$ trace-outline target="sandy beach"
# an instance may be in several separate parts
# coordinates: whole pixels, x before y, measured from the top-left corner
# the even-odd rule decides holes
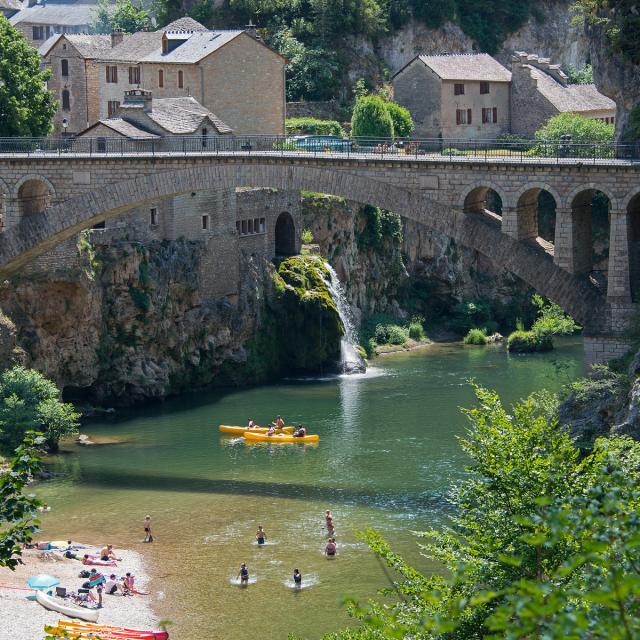
[[[26,598],[34,592],[7,588],[5,587],[27,587],[26,582],[29,577],[38,574],[50,574],[60,579],[60,586],[75,591],[86,580],[78,577],[81,570],[92,568],[83,566],[80,561],[68,559],[56,560],[49,559],[42,551],[26,550],[23,554],[24,565],[19,566],[15,571],[0,568],[0,640],[38,640],[44,638],[44,624],[56,624],[59,619],[69,619],[61,614],[44,609],[40,604]],[[157,629],[157,620],[150,605],[154,595],[126,597],[119,595],[112,596],[103,594],[103,607],[100,611],[99,623],[145,629]],[[147,591],[149,586],[149,578],[144,568],[142,555],[134,551],[116,549],[116,554],[123,560],[117,563],[117,567],[96,567],[97,570],[107,575],[114,573],[119,577],[130,571],[136,576],[136,588],[142,591]],[[76,553],[97,553],[100,547],[84,543],[89,547]]]

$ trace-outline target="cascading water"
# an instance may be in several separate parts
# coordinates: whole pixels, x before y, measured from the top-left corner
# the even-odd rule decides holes
[[[341,340],[341,360],[339,364],[340,371],[347,374],[356,373],[362,373],[366,371],[366,364],[355,348],[358,343],[358,337],[351,309],[348,303],[342,286],[335,271],[328,262],[323,261],[325,267],[330,275],[330,282],[325,282],[334,301],[340,318],[343,324],[345,332]]]

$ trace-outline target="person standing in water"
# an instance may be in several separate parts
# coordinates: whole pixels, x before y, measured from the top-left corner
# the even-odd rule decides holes
[[[332,558],[336,556],[337,552],[337,546],[335,538],[333,537],[329,539],[325,548],[325,553],[328,558]]]
[[[244,561],[241,565],[240,570],[238,575],[240,578],[241,585],[248,585],[249,577],[249,571],[247,566],[245,562]]]
[[[145,543],[150,543],[154,540],[151,529],[151,515],[146,515],[144,519],[144,525],[145,539],[142,541]]]
[[[329,535],[331,538],[334,534],[334,525],[332,513],[330,510],[327,510],[325,514],[325,525],[327,529]]]
[[[266,541],[266,534],[262,526],[263,525],[259,525],[258,530],[255,537],[258,545],[264,545]]]
[[[295,568],[293,573],[293,577],[294,585],[299,588],[301,587],[302,583],[302,576],[299,570],[300,569]]]

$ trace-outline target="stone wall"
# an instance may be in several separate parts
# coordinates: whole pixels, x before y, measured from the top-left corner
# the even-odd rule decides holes
[[[314,118],[326,120],[334,120],[339,119],[340,113],[340,108],[338,103],[334,100],[329,101],[291,102],[286,102],[286,118]]]

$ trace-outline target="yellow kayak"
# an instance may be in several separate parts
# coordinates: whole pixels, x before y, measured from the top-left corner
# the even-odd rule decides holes
[[[309,435],[301,437],[296,437],[289,434],[280,434],[282,435],[275,434],[271,436],[264,434],[256,433],[253,431],[245,431],[243,435],[246,439],[265,442],[288,443],[309,442],[316,442],[320,439],[318,435]]]
[[[247,427],[235,426],[223,425],[219,425],[219,431],[224,433],[233,434],[241,436],[247,431]],[[250,430],[250,431],[260,434],[264,434],[267,433],[269,429],[266,427],[262,427]],[[286,433],[293,433],[295,427],[291,426],[287,426],[282,429]]]

